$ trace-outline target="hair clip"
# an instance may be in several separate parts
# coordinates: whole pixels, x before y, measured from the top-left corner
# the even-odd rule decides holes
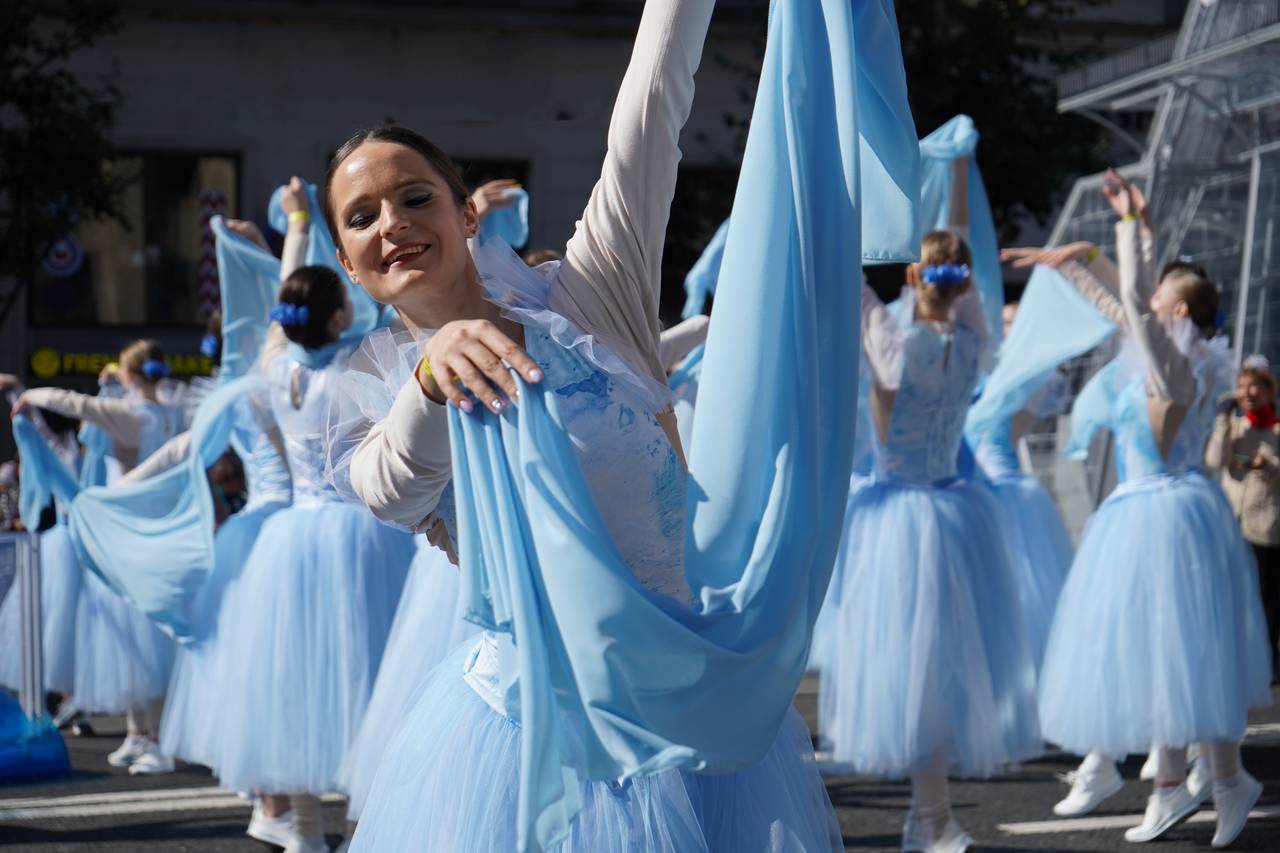
[[[166,362],[155,359],[149,359],[143,362],[142,369],[143,376],[152,381],[170,376],[171,372],[170,366]]]
[[[1215,313],[1214,324],[1215,329],[1220,330],[1227,324],[1228,318],[1227,313],[1220,309]]]
[[[309,318],[309,306],[285,302],[282,302],[271,309],[270,318],[285,327],[307,325]]]
[[[943,287],[960,285],[969,279],[971,272],[970,267],[966,264],[944,264],[940,265],[926,265],[920,271],[921,279],[927,283],[936,286]]]

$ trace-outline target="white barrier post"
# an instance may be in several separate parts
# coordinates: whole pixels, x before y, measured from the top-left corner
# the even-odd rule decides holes
[[[8,552],[7,556],[15,570],[14,584],[8,595],[17,595],[20,614],[20,627],[21,681],[19,687],[19,699],[23,710],[29,719],[35,720],[45,715],[43,666],[42,613],[38,534],[31,532],[0,533],[0,550]]]

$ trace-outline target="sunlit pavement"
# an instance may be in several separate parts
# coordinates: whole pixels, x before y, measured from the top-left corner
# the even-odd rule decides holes
[[[221,790],[205,768],[180,764],[177,773],[154,777],[133,777],[106,764],[106,755],[120,743],[124,722],[117,718],[95,719],[96,735],[88,737],[67,736],[75,774],[69,779],[35,785],[0,786],[0,849],[7,853],[53,853],[57,851],[102,851],[106,853],[180,853],[184,851],[263,852],[271,848],[243,836],[251,805],[235,793]],[[1142,756],[1131,757],[1121,769],[1129,784],[1091,816],[1074,820],[1056,820],[1050,808],[1068,790],[1055,776],[1075,767],[1074,757],[1053,753],[1014,774],[980,782],[952,782],[956,816],[984,850],[1095,851],[1140,849],[1123,841],[1123,829],[1139,821],[1149,786],[1136,780]],[[844,775],[827,775],[827,787],[838,812],[847,850],[896,851],[909,794],[907,785]],[[1280,852],[1280,707],[1254,714],[1244,753],[1245,766],[1267,786],[1255,816],[1231,850]],[[1153,852],[1208,850],[1214,827],[1211,803],[1200,814],[1148,847]],[[324,810],[331,843],[338,844],[344,821],[343,803],[330,797]],[[812,725],[816,683],[806,680],[795,702]]]

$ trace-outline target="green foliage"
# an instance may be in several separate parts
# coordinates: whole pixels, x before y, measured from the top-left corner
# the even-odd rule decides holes
[[[1056,79],[1060,73],[1096,57],[1092,52],[1062,45],[1060,30],[1082,6],[1100,5],[1103,0],[895,0],[912,109],[918,136],[924,136],[960,112],[972,116],[981,136],[977,155],[1001,239],[1014,240],[1028,215],[1044,225],[1060,203],[1073,178],[1100,170],[1105,143],[1103,130],[1082,117],[1057,113]],[[725,159],[741,160],[765,41],[762,27],[754,61],[745,63],[717,53],[710,58],[734,74],[743,108],[724,115],[725,124],[738,131],[737,150]],[[707,239],[716,225],[707,228]]]
[[[81,219],[110,217],[123,222],[116,198],[123,182],[103,170],[112,150],[108,138],[120,94],[109,82],[85,83],[68,68],[68,60],[76,53],[119,27],[116,4],[105,0],[12,0],[0,5],[0,279],[12,278],[16,285],[0,298],[0,322],[50,246]]]
[[[1068,2],[1061,0],[896,0],[913,115],[921,137],[960,112],[972,116],[981,136],[977,155],[999,232],[1006,241],[1017,238],[1017,222],[1030,215],[1043,224],[1055,210],[1073,178],[1100,169],[1104,132],[1085,118],[1057,113],[1056,78],[1059,73],[1093,57],[1087,52],[1066,49],[1059,40],[1059,27],[1073,16],[1076,8],[1099,0]]]

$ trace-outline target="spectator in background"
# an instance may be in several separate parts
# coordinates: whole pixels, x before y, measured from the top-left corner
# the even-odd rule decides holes
[[[1235,398],[1224,401],[1206,451],[1206,466],[1219,471],[1220,483],[1242,528],[1243,534],[1255,552],[1271,650],[1274,659],[1280,628],[1280,423],[1275,410],[1277,383],[1265,357],[1256,355],[1246,359],[1238,375]]]

